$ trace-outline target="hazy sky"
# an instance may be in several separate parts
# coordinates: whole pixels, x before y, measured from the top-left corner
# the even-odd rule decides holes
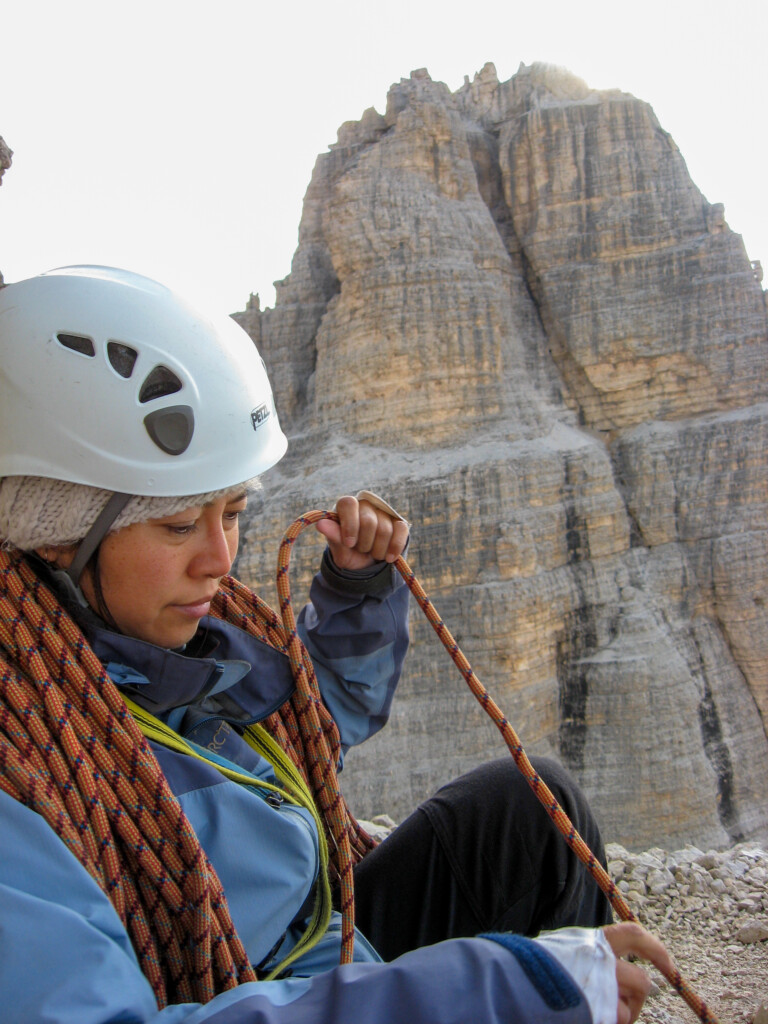
[[[337,128],[372,106],[383,113],[389,85],[422,66],[454,90],[491,60],[502,81],[512,76],[521,62],[543,61],[565,66],[595,88],[619,88],[649,102],[681,150],[694,181],[710,202],[724,202],[727,223],[743,236],[749,256],[768,265],[768,130],[765,100],[768,42],[767,0],[645,0],[631,4],[620,0],[462,0],[395,0],[371,5],[363,0],[295,0],[291,2],[167,0],[0,0],[3,82],[0,98],[0,133],[16,155],[0,189],[0,269],[8,282],[70,262],[96,262],[142,271],[229,313],[243,308],[251,291],[260,293],[263,306],[274,303],[273,281],[287,275],[296,245],[302,201],[317,156],[335,141]]]

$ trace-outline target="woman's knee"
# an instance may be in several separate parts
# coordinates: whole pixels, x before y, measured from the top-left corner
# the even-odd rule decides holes
[[[461,817],[487,822],[493,818],[527,819],[527,829],[536,828],[536,822],[544,830],[552,827],[547,809],[537,807],[541,802],[534,788],[517,766],[510,756],[484,763],[443,786],[427,804],[435,803]],[[578,831],[583,832],[586,841],[601,846],[598,826],[585,795],[569,771],[553,758],[537,757],[530,760],[539,779],[543,781]]]
[[[465,792],[475,798],[486,795],[492,798],[509,791],[530,791],[532,799],[536,799],[534,789],[511,755],[481,764],[441,787],[435,795],[453,792]],[[576,781],[566,768],[553,758],[536,757],[530,759],[538,778],[544,782],[559,801],[560,795],[570,803],[574,801],[581,805],[587,805],[586,798]]]

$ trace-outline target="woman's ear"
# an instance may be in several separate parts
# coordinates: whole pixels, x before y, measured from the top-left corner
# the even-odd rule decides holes
[[[77,548],[76,544],[68,546],[46,546],[35,549],[36,553],[45,561],[59,569],[67,569],[73,561]]]

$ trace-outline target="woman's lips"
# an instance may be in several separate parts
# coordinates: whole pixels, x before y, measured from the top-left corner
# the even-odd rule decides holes
[[[201,618],[208,614],[210,609],[210,599],[206,599],[201,601],[187,604],[179,604],[174,606],[181,614],[193,618]]]

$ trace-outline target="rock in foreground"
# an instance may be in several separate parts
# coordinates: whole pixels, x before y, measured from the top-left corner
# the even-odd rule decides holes
[[[633,855],[617,844],[608,845],[609,870],[642,923],[665,942],[681,973],[723,1024],[760,1024],[758,1014],[768,1000],[768,852],[761,846],[743,843],[725,851],[704,851],[690,846],[669,854],[657,848]],[[662,976],[650,970],[655,986],[641,1019],[662,1024],[685,1024],[697,1018]]]

